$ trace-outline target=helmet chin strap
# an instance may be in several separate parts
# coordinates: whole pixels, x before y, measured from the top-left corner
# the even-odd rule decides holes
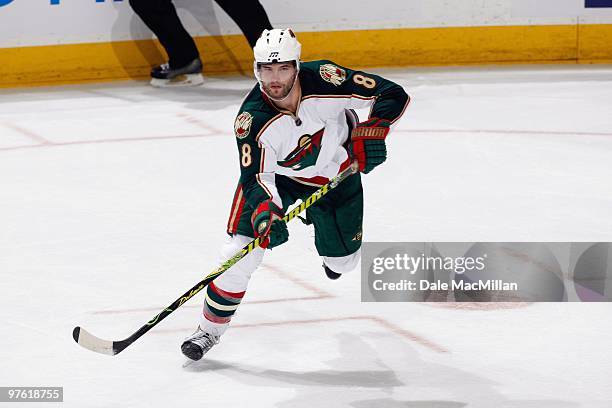
[[[292,85],[289,91],[285,97],[281,98],[275,98],[268,94],[265,90],[263,86],[261,80],[260,83],[260,90],[270,99],[276,102],[281,102],[287,99],[291,93],[294,88],[299,76],[299,71],[297,71]]]

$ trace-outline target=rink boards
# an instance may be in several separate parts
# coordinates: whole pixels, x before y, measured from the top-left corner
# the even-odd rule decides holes
[[[542,0],[536,3],[525,0],[502,0],[492,3],[475,0],[448,1],[438,0],[403,2],[379,0],[373,8],[371,3],[339,0],[332,3],[316,0],[303,4],[278,0],[261,0],[275,27],[292,26],[299,34],[305,60],[325,58],[347,66],[367,67],[509,63],[581,63],[612,62],[612,5],[605,0],[586,2],[582,0]],[[30,5],[23,0],[2,0],[0,6],[0,87],[23,86],[146,78],[151,66],[167,59],[161,47],[125,1],[83,0],[49,0]],[[189,32],[194,35],[203,57],[206,74],[249,74],[252,69],[251,50],[235,24],[214,2],[198,0],[175,0],[179,15]]]

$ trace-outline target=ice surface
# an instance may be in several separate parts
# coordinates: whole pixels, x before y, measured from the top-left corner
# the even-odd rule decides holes
[[[2,91],[0,105],[0,386],[64,386],[64,407],[310,407],[397,408],[514,407],[560,408],[612,406],[611,306],[607,304],[536,304],[510,308],[454,308],[448,305],[360,303],[359,273],[327,281],[314,248],[312,230],[297,222],[290,225],[291,242],[269,253],[253,280],[231,328],[204,361],[184,367],[179,343],[195,329],[202,301],[200,294],[117,357],[107,357],[80,348],[71,338],[72,327],[81,325],[102,338],[117,340],[128,336],[213,268],[221,245],[239,169],[232,121],[253,80],[247,78],[209,79],[201,89],[155,90],[142,82]],[[387,163],[363,178],[366,204],[364,232],[366,241],[612,241],[612,67],[551,67],[521,68],[479,68],[376,71],[405,86],[413,102],[388,141],[390,154]]]

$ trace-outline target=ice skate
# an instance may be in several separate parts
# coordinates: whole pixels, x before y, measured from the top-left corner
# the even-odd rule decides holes
[[[181,348],[182,353],[191,360],[196,361],[200,360],[213,346],[219,343],[221,337],[215,332],[208,332],[204,331],[198,326],[197,330],[182,343]]]
[[[336,280],[341,277],[341,274],[337,273],[332,270],[324,263],[323,262],[323,267],[326,275],[329,279],[334,280]]]
[[[202,74],[202,64],[200,59],[196,58],[189,64],[183,67],[174,69],[170,67],[169,62],[155,67],[151,71],[151,85],[155,87],[195,86],[200,85],[204,82]]]

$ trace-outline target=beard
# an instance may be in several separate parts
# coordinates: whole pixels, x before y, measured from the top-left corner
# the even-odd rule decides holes
[[[274,100],[282,100],[286,98],[289,94],[294,86],[297,74],[289,82],[285,83],[278,82],[268,83],[261,83],[262,87],[267,96]]]

